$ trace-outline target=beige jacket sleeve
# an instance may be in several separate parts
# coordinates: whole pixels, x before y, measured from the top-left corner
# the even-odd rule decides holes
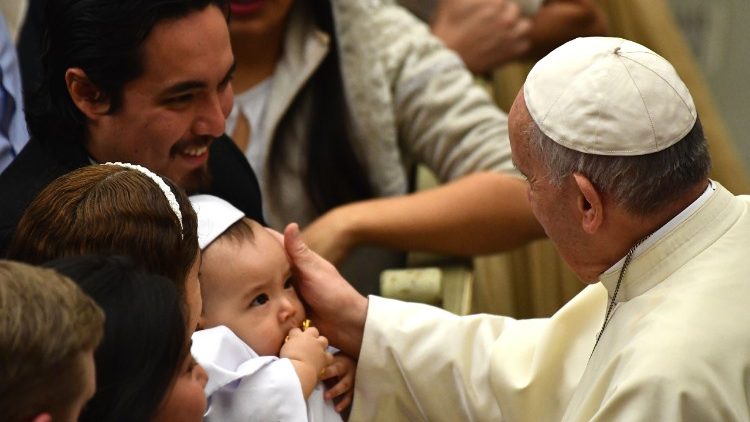
[[[395,117],[402,156],[411,158],[426,165],[437,174],[442,183],[476,171],[489,170],[513,172],[507,128],[507,116],[496,107],[487,93],[477,84],[458,56],[447,48],[429,32],[429,28],[401,7],[385,6],[377,10],[375,24],[382,29],[377,43],[382,44],[380,61],[391,84]]]
[[[397,3],[405,7],[425,21],[430,19],[428,18],[433,14],[435,7],[439,4],[439,0],[398,0]],[[518,4],[527,16],[533,15],[541,6],[545,0],[512,0],[513,2]],[[384,3],[396,3],[396,0],[384,0]]]

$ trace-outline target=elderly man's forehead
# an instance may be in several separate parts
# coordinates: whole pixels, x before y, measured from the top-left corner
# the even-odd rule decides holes
[[[523,88],[518,94],[509,111],[508,119],[510,131],[519,130],[522,131],[514,135],[521,135],[532,121],[533,121],[528,109],[525,101]]]

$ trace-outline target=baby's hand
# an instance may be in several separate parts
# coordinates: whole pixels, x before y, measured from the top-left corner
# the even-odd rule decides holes
[[[333,363],[326,368],[321,376],[322,380],[331,380],[326,384],[330,386],[324,396],[326,400],[330,400],[335,399],[336,404],[335,409],[339,413],[346,409],[351,404],[353,397],[353,389],[356,370],[356,362],[350,357],[342,353],[339,353],[333,356]]]
[[[299,328],[290,329],[287,339],[281,348],[279,356],[290,360],[295,369],[299,378],[303,393],[305,399],[309,398],[323,371],[333,360],[333,356],[325,350],[328,345],[328,341],[325,337],[321,336],[316,328],[311,327],[303,331]]]

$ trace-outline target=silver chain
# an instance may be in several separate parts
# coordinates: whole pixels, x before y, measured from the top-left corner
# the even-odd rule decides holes
[[[614,308],[619,290],[627,269],[632,259],[634,253],[638,246],[639,246],[651,235],[649,235],[639,241],[630,248],[626,256],[621,269],[619,275],[612,297],[607,309],[602,327],[597,335],[595,344],[591,354],[593,355],[593,352],[596,348],[612,316],[611,314]]]

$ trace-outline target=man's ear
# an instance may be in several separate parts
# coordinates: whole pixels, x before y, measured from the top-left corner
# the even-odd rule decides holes
[[[578,198],[577,206],[581,216],[581,225],[584,231],[589,234],[594,234],[603,223],[604,215],[604,210],[602,201],[602,197],[588,178],[580,173],[574,173],[573,177],[580,194]]]
[[[109,101],[104,94],[88,77],[83,69],[79,68],[69,68],[65,74],[65,80],[68,92],[77,108],[90,120],[95,120],[109,111]]]

